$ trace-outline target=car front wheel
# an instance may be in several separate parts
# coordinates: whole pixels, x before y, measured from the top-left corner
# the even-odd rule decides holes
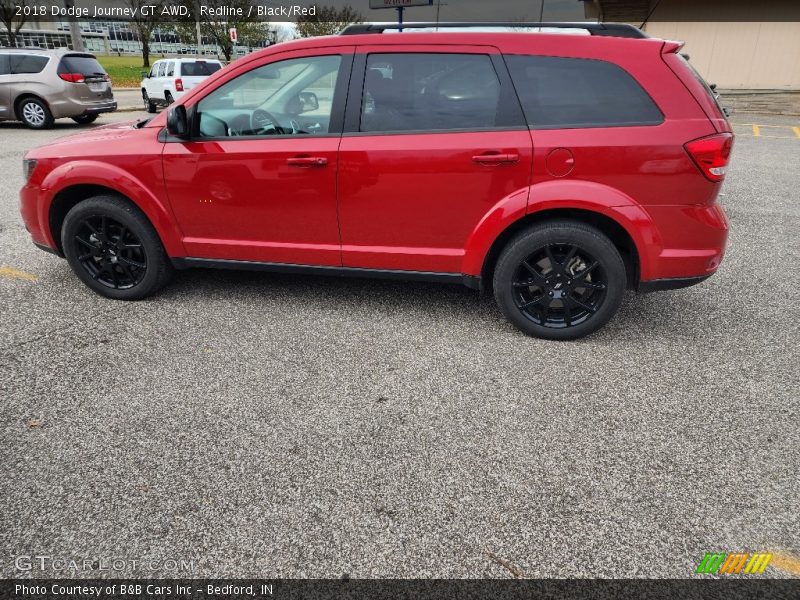
[[[171,263],[156,232],[146,217],[135,205],[120,197],[107,195],[95,197],[82,201],[69,211],[62,226],[62,243],[65,256],[76,275],[92,290],[105,297],[124,300],[137,300],[153,294],[169,281],[172,274]]]
[[[497,263],[494,276],[494,292],[498,305],[507,318],[524,332],[540,338],[558,340],[572,340],[588,335],[606,324],[618,310],[626,285],[625,265],[617,249],[607,237],[594,227],[575,221],[552,221],[539,224],[519,234],[508,243]]]
[[[143,101],[145,109],[149,113],[155,113],[157,109],[156,104],[151,101],[147,93],[143,88],[142,93]]]

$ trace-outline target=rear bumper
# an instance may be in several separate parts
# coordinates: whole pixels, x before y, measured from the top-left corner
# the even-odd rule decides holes
[[[658,291],[664,291],[684,288],[699,284],[707,279],[712,275],[705,275],[703,276],[681,278],[659,279],[639,282],[637,289],[638,293],[648,293]]]
[[[728,234],[728,220],[720,206],[715,203],[709,205],[666,205],[642,207],[649,218],[650,230],[644,243],[638,248],[640,255],[640,280],[639,289],[673,289],[695,284],[713,274],[719,267],[724,256]]]
[[[113,99],[105,99],[98,101],[85,102],[78,100],[68,98],[51,102],[49,107],[55,118],[68,118],[111,112],[117,110],[117,102]]]

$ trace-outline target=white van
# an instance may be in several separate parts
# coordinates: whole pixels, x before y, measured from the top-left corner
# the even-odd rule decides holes
[[[221,61],[191,58],[171,58],[156,61],[141,83],[141,90],[145,107],[148,112],[155,113],[157,105],[166,106],[179,99],[186,92],[206,78],[223,67]]]

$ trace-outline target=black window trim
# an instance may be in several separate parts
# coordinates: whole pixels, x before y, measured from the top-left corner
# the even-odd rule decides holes
[[[488,47],[462,46],[449,46],[441,50],[418,49],[410,45],[409,50],[361,51],[357,47],[352,70],[345,117],[343,137],[364,137],[410,135],[472,133],[527,130],[528,126],[508,70],[501,53],[486,52]],[[500,97],[498,103],[498,115],[508,116],[509,123],[491,127],[448,129],[436,129],[361,132],[360,125],[366,69],[368,57],[374,54],[447,54],[489,56],[500,85]],[[468,52],[467,49],[484,50]]]
[[[622,66],[615,62],[603,59],[571,56],[524,53],[505,53],[503,57],[515,94],[522,109],[527,128],[531,130],[587,129],[633,127],[656,127],[662,125],[666,119],[664,112],[649,92],[638,80],[635,76]],[[607,123],[593,124],[581,123],[577,124],[573,123],[550,125],[537,125],[530,122],[524,112],[524,108],[521,97],[510,75],[510,69],[505,61],[505,56],[514,57],[559,58],[600,62],[610,64],[621,70],[630,77],[649,99],[661,116],[660,121],[651,121],[641,122],[629,121],[622,123]]]
[[[197,116],[197,106],[207,95],[193,103],[188,109],[188,117],[191,134],[188,139],[182,139],[169,135],[165,127],[159,135],[159,141],[167,143],[242,141],[240,142],[277,139],[299,139],[341,137],[345,110],[347,92],[352,71],[353,53],[341,48],[340,51],[313,55],[285,58],[260,65],[244,72],[221,85],[226,85],[236,79],[261,67],[293,59],[329,56],[340,56],[341,60],[334,93],[328,132],[323,134],[303,134],[302,136],[294,134],[275,135],[223,136],[206,137],[199,135],[199,120]],[[213,93],[219,87],[209,93]]]

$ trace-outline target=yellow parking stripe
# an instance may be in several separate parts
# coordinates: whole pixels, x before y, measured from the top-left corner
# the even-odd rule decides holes
[[[792,129],[794,132],[797,138],[800,138],[800,127],[792,127]]]
[[[760,137],[760,128],[757,124],[752,124],[751,126],[752,128],[754,138],[755,137]]]
[[[2,266],[0,269],[0,277],[7,278],[20,279],[30,281],[35,281],[39,278],[36,275],[19,270],[6,266]]]

